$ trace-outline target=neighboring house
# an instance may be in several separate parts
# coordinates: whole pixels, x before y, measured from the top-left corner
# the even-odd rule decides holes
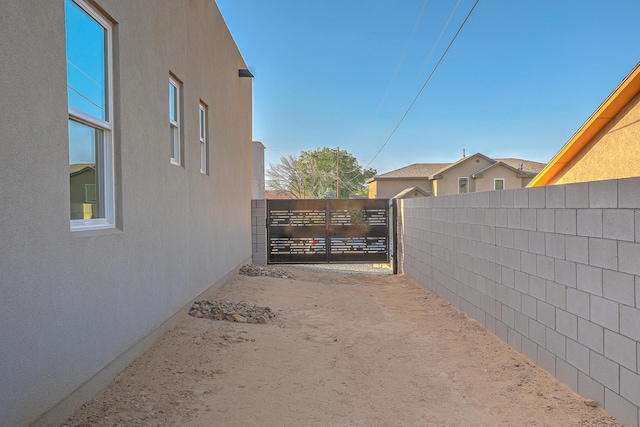
[[[426,164],[423,163],[419,164],[414,164],[376,176],[367,180],[366,183],[369,187],[368,198],[391,198],[408,188],[419,188],[425,193],[433,195],[433,182],[429,180],[429,176],[444,168],[448,164],[442,163],[434,163]]]
[[[252,83],[244,62],[214,0],[58,0],[54,1],[3,1],[0,31],[1,79],[0,211],[0,426],[60,426],[71,412],[103,387],[180,317],[194,299],[205,296],[251,261],[252,123]]]
[[[253,153],[253,174],[252,195],[252,199],[265,199],[265,179],[264,154],[265,146],[259,141],[253,141],[252,145]]]
[[[640,176],[640,62],[613,92],[531,183],[530,187],[549,185],[612,179]]]
[[[70,164],[70,204],[71,220],[88,220],[99,217],[96,190],[95,164]]]
[[[425,191],[418,187],[411,187],[405,189],[399,193],[392,197],[395,199],[406,199],[422,197],[426,197],[433,196],[433,194]]]
[[[370,198],[383,198],[406,197],[408,190],[413,190],[413,196],[418,198],[422,195],[433,196],[438,196],[462,193],[488,191],[526,187],[533,177],[543,168],[545,164],[521,159],[510,158],[500,159],[493,159],[479,153],[469,156],[465,156],[454,163],[429,163],[415,164],[376,176],[368,180]]]
[[[268,199],[299,199],[293,193],[285,190],[266,190],[265,193],[265,198]]]

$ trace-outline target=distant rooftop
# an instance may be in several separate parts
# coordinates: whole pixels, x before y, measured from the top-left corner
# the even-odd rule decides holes
[[[455,164],[459,163],[472,156],[464,157],[452,163],[417,163],[381,174],[380,174],[366,181],[370,182],[377,179],[412,178],[419,178],[428,179],[431,177]],[[514,158],[500,158],[492,159],[485,156],[480,153],[476,154],[498,162],[502,162],[516,169],[536,175],[546,166],[546,164],[529,160]]]

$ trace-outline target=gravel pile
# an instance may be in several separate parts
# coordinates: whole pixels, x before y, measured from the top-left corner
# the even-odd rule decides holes
[[[272,311],[269,307],[260,307],[247,302],[217,301],[211,302],[207,300],[194,301],[188,315],[198,318],[202,318],[216,320],[225,320],[243,323],[266,323],[272,318],[276,317],[276,313]]]
[[[285,270],[277,268],[261,265],[249,264],[251,265],[246,265],[240,268],[239,274],[243,275],[252,276],[264,276],[280,278],[284,279],[288,279],[293,278],[292,274]]]

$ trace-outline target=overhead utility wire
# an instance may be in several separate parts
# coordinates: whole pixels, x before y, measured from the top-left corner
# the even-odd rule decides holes
[[[378,115],[387,98],[390,91],[395,81],[395,79],[404,60],[409,47],[410,46],[423,15],[429,0],[425,0],[423,6],[415,23],[408,41],[406,45],[392,77],[388,86],[374,114],[367,127],[363,132],[356,145],[359,145],[360,142],[367,133],[371,127]]]
[[[421,88],[389,136],[373,158],[365,167],[365,169],[374,161],[390,140],[403,122],[406,117],[415,104],[429,82],[441,63],[458,36],[470,17],[480,0],[476,0],[473,6],[463,22],[462,23],[451,41]]]
[[[431,50],[422,65],[419,72],[417,73],[415,78],[406,92],[405,96],[399,105],[389,123],[385,129],[383,135],[387,133],[392,126],[396,119],[398,115],[402,109],[414,88],[419,78],[422,74],[444,34],[456,12],[462,0],[458,0],[447,21],[441,31]]]
[[[388,86],[372,118],[355,145],[359,145],[363,137],[367,134],[385,102],[392,87],[399,71],[416,32],[429,2],[429,0],[425,0],[403,52]],[[399,106],[384,132],[386,134],[400,111],[402,106],[405,102],[418,79],[422,73],[448,25],[459,5],[461,0],[458,0],[458,2],[431,51],[413,82],[405,97]],[[348,185],[356,180],[357,176],[354,176],[344,185]],[[363,173],[367,169],[359,166]],[[364,158],[369,158],[373,150]]]

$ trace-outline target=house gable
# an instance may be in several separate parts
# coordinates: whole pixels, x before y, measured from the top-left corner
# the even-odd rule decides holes
[[[443,195],[458,194],[459,178],[465,178],[469,179],[469,192],[475,192],[474,184],[470,179],[474,173],[494,164],[495,160],[488,157],[480,153],[475,154],[467,157],[464,157],[456,162],[451,164],[430,176],[431,180],[437,181],[437,185],[434,185],[434,195]]]
[[[496,189],[510,189],[523,187],[522,180],[527,178],[532,179],[536,174],[517,169],[505,163],[499,161],[475,173],[471,177],[474,182],[475,192],[488,191],[492,191]],[[502,188],[496,188],[495,180],[503,180]]]
[[[404,199],[420,197],[426,197],[433,196],[433,193],[425,191],[419,187],[411,187],[405,189],[394,196],[393,195],[393,199]]]

